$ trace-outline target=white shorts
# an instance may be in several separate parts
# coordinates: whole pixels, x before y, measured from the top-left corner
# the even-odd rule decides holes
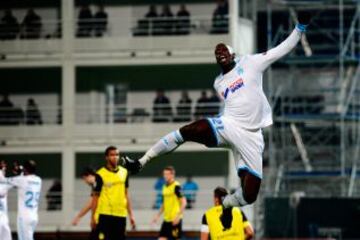
[[[34,240],[34,235],[35,229],[37,225],[38,221],[37,219],[28,218],[24,218],[18,217],[17,220],[17,230],[18,240]]]
[[[237,124],[235,120],[221,116],[220,117],[208,118],[208,120],[212,128],[217,139],[217,145],[220,147],[227,147],[231,149],[234,155],[234,159],[238,170],[245,170],[254,175],[262,179],[262,157],[264,149],[264,141],[262,131],[261,129],[252,130],[248,130],[243,128]]]
[[[3,240],[10,240],[12,239],[11,235],[11,231],[9,225],[9,221],[7,216],[3,215],[0,214],[0,239]]]

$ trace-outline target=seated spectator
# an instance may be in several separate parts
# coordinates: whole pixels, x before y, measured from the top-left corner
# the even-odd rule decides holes
[[[183,91],[180,99],[176,108],[177,110],[177,116],[174,120],[174,121],[179,122],[190,121],[191,119],[191,108],[192,100],[189,98],[188,93],[187,91]]]
[[[181,4],[180,7],[180,8],[177,14],[177,18],[176,33],[180,35],[182,35],[189,34],[190,30],[190,14],[188,10],[186,8],[185,4]]]
[[[4,92],[2,100],[0,102],[0,124],[3,125],[11,125],[13,112],[14,108],[14,104],[10,101],[9,96],[6,92],[5,94]]]
[[[43,123],[42,120],[41,114],[35,101],[31,98],[27,100],[26,116],[25,114],[26,120],[26,124],[29,125],[35,125],[39,124],[40,125]]]
[[[26,14],[22,23],[22,38],[29,39],[36,39],[40,38],[41,31],[42,27],[41,17],[37,14],[36,13],[33,9],[29,9]]]
[[[189,209],[193,208],[194,205],[196,201],[196,196],[197,192],[199,189],[198,184],[194,181],[192,180],[192,176],[190,175],[188,176],[187,177],[186,181],[182,186],[182,190],[183,188],[184,195],[187,201],[187,203],[186,208]]]
[[[147,36],[152,34],[154,29],[154,23],[156,23],[156,21],[155,21],[158,16],[157,10],[155,5],[150,5],[149,10],[145,15],[143,19],[139,19],[136,27],[133,34],[135,36]]]
[[[99,5],[99,8],[94,17],[94,24],[95,36],[98,37],[104,36],[103,35],[105,31],[106,33],[108,21],[108,14],[104,11],[104,7],[101,5]]]
[[[9,10],[5,10],[3,18],[1,20],[1,27],[0,38],[3,40],[8,40],[15,39],[17,36],[19,32],[19,24],[17,19],[13,16],[12,11],[8,9]]]
[[[228,13],[229,9],[228,8],[228,4],[227,0],[218,0],[217,2],[217,6],[213,13],[212,22],[212,28],[211,33],[215,34],[228,33],[228,28],[229,24],[228,19]]]
[[[207,96],[207,92],[202,90],[200,98],[197,101],[195,112],[195,116],[197,119],[209,116],[208,110],[209,106],[208,107],[209,102],[209,98]]]
[[[90,37],[91,35],[92,30],[93,26],[92,22],[93,20],[93,15],[88,5],[84,5],[82,6],[81,6],[78,17],[78,23],[77,37]]]
[[[163,90],[161,89],[159,89],[156,94],[156,98],[154,99],[153,112],[153,121],[156,122],[168,122],[170,119],[172,115],[171,104],[170,106],[170,101],[165,95]]]
[[[209,105],[208,110],[209,115],[213,116],[219,114],[220,104],[220,100],[215,90],[212,90],[212,94],[208,101]]]
[[[168,4],[164,4],[166,5],[163,5],[162,13],[161,14],[159,20],[155,21],[157,22],[155,25],[155,31],[156,35],[171,35],[173,32],[174,25],[174,21],[173,17],[174,17],[173,13],[172,13],[169,5]]]
[[[165,185],[165,180],[162,175],[161,177],[159,177],[155,183],[154,188],[156,192],[156,197],[155,202],[153,206],[153,209],[159,209],[161,206],[163,202],[162,195],[162,191],[164,183]]]
[[[47,209],[48,211],[61,210],[62,208],[62,195],[61,197],[62,191],[62,185],[60,180],[55,180],[53,183],[53,184],[49,189],[46,195],[47,203]]]
[[[149,10],[149,11],[145,16],[145,18],[154,18],[158,17],[158,15],[157,10],[155,5],[150,5]]]

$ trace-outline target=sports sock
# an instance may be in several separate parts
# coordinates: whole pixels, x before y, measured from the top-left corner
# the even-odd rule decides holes
[[[243,191],[241,187],[240,187],[232,194],[227,195],[224,199],[222,203],[222,205],[226,208],[230,207],[243,206],[248,205],[248,204],[244,198],[243,193]]]
[[[143,157],[139,159],[139,162],[143,165],[145,165],[151,159],[173,151],[184,142],[183,138],[179,130],[177,130],[168,134],[162,138],[154,145],[147,151]]]

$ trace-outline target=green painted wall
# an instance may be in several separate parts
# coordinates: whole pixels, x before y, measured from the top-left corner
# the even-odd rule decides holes
[[[25,93],[61,93],[61,68],[5,68],[0,70],[0,89],[1,93],[5,92],[18,94]]]
[[[171,165],[175,167],[178,176],[185,176],[189,174],[197,176],[227,176],[228,172],[228,152],[224,151],[214,152],[208,152],[201,151],[197,152],[175,152],[158,158],[147,164],[145,168],[138,174],[133,177],[157,177],[162,173],[162,169],[167,165]],[[101,167],[104,165],[105,161],[103,153],[78,153],[76,156],[76,176],[80,177],[81,172],[85,167],[90,166],[96,169]],[[138,158],[142,156],[143,152],[134,152],[132,153],[124,153],[127,155],[134,158]]]
[[[147,90],[154,90],[158,88],[162,88],[166,90],[193,89],[203,89],[212,88],[214,80],[219,72],[219,70],[216,64],[190,64],[188,65],[162,65],[140,66],[129,66],[107,67],[80,67],[76,69],[76,75],[77,81],[76,86],[77,92],[86,92],[93,90],[103,91],[107,83],[123,83],[128,84],[130,90],[134,91]]]
[[[60,153],[48,154],[33,153],[29,154],[0,154],[0,158],[1,160],[5,160],[8,164],[8,168],[12,169],[13,161],[15,160],[19,161],[21,163],[25,162],[27,160],[32,160],[36,161],[37,167],[37,175],[38,175],[43,178],[56,178],[60,179],[61,177],[61,155]]]

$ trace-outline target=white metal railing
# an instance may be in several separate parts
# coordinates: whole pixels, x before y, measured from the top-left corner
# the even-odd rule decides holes
[[[202,34],[215,34],[228,33],[229,27],[229,17],[226,15],[221,16],[213,17],[209,15],[202,15],[204,16],[180,17],[167,17],[145,18],[140,19],[132,21],[132,32],[134,36],[149,36],[172,35]]]
[[[42,106],[39,108],[24,108],[15,106],[13,107],[0,107],[0,126],[5,126],[28,125],[52,125],[61,123],[61,106]]]
[[[103,123],[107,124],[116,123],[121,123],[154,122],[186,122],[204,117],[213,116],[219,114],[222,105],[219,103],[193,103],[191,104],[157,104],[147,107],[142,104],[132,105],[130,106],[125,104],[115,105],[110,104],[103,106],[76,106],[76,124],[94,124]]]
[[[79,105],[74,106],[75,120],[76,124],[107,124],[128,123],[151,122],[187,122],[206,117],[218,115],[222,110],[223,106],[220,102],[190,103],[180,104],[176,103],[162,104],[154,104],[150,102],[143,103],[113,104]],[[333,89],[328,91],[324,90],[316,92],[307,92],[302,95],[286,95],[280,94],[273,98],[273,110],[275,118],[290,116],[321,117],[327,114],[330,117],[339,117],[338,104],[337,100],[326,96],[341,91],[338,89]],[[0,126],[33,125],[52,125],[61,124],[62,120],[62,107],[57,105],[49,106],[45,106],[41,105],[37,110],[27,110],[26,108],[16,107],[0,108]],[[360,105],[353,102],[348,107],[346,117],[360,117]],[[356,89],[353,93],[358,96],[360,91]]]
[[[199,15],[188,17],[161,17],[151,18],[131,19],[131,26],[125,26],[117,24],[124,19],[118,17],[109,19],[106,23],[102,20],[90,19],[74,19],[73,25],[75,37],[87,37],[91,38],[104,37],[118,37],[141,36],[188,35],[186,34],[215,34],[228,33],[229,27],[229,20],[227,15],[215,17],[208,15]],[[48,39],[56,39],[62,37],[62,20],[56,19],[45,19],[35,26],[15,25],[4,25],[0,27],[0,40],[12,41],[25,40]]]
[[[42,39],[61,38],[61,21],[57,19],[46,19],[39,22],[29,25],[19,24],[4,25],[0,26],[0,40],[31,40]]]

